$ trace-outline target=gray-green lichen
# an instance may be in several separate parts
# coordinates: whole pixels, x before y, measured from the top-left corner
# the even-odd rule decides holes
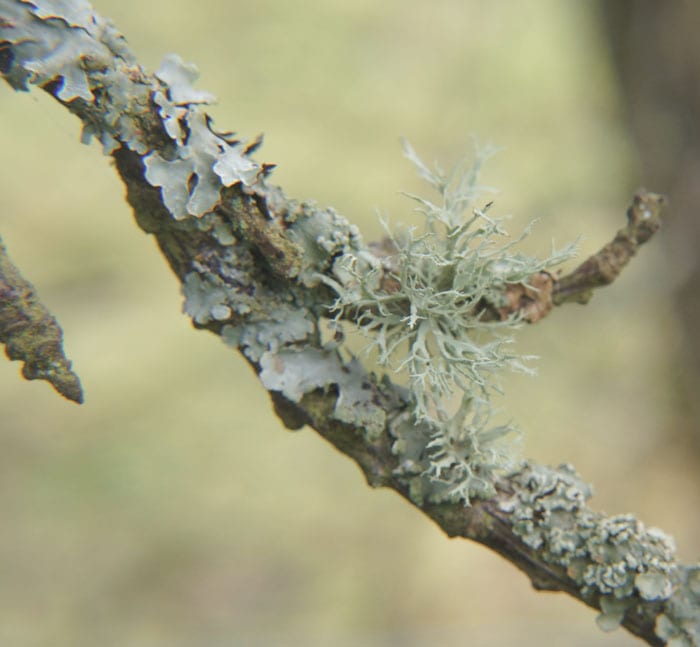
[[[255,188],[263,196],[269,213],[284,222],[286,234],[291,242],[304,251],[296,276],[300,284],[307,288],[316,288],[325,282],[335,285],[334,280],[343,285],[353,279],[341,269],[347,260],[360,255],[369,266],[378,262],[377,258],[366,250],[358,228],[350,223],[330,207],[320,208],[308,201],[302,202],[287,198],[280,188],[262,183]]]
[[[68,102],[78,98],[88,101],[93,101],[92,87],[83,63],[84,58],[99,59],[108,54],[121,56],[125,55],[125,48],[109,23],[97,18],[89,4],[80,0],[66,2],[46,0],[42,2],[4,2],[2,9],[3,22],[0,26],[0,40],[12,39],[14,56],[9,68],[4,73],[9,82],[17,89],[27,90],[26,83],[41,85],[60,78],[60,86],[55,93],[59,99]]]
[[[259,320],[247,317],[244,324],[223,326],[222,335],[225,342],[241,349],[243,353],[260,367],[259,378],[266,389],[282,393],[289,401],[299,403],[305,395],[319,389],[326,391],[332,388],[338,393],[332,415],[335,419],[361,427],[369,439],[375,439],[384,431],[386,424],[386,412],[377,400],[377,385],[374,377],[366,372],[356,359],[344,360],[333,343],[323,344],[319,340],[318,323],[307,308],[281,302],[266,317]]]
[[[95,14],[89,4],[81,0],[69,2],[43,0],[32,2],[4,2],[0,39],[13,42],[13,57],[3,74],[16,89],[27,89],[27,83],[39,85],[57,82],[56,97],[66,103],[81,100],[101,109],[82,115],[84,123],[83,140],[87,144],[93,135],[99,138],[107,155],[123,144],[145,157],[148,181],[162,190],[165,204],[176,219],[203,215],[211,211],[219,201],[221,188],[239,183],[251,186],[266,173],[266,167],[254,162],[247,156],[251,148],[226,134],[215,133],[203,108],[214,100],[211,94],[192,88],[197,75],[195,66],[185,64],[176,56],[167,56],[156,75],[161,82],[159,88],[149,84],[129,53],[124,40],[109,22]],[[173,144],[166,150],[154,150],[153,144],[145,139],[136,116],[154,104],[162,121],[162,131]]]
[[[183,307],[184,312],[190,316],[197,324],[206,324],[213,320],[224,321],[230,318],[232,314],[231,308],[228,304],[228,290],[218,276],[211,276],[207,277],[192,271],[185,278],[182,289],[185,300]]]
[[[375,401],[375,387],[373,380],[356,360],[343,361],[336,350],[325,348],[306,348],[300,351],[265,352],[260,359],[261,372],[259,376],[264,386],[269,390],[282,392],[291,402],[300,402],[304,395],[318,389],[327,389],[332,386],[337,389],[338,393],[333,415],[337,420],[361,427],[369,440],[377,439],[385,428],[385,411]]]
[[[473,165],[445,174],[438,168],[430,171],[406,142],[405,153],[440,196],[437,202],[412,195],[426,221],[420,234],[411,229],[387,232],[390,237],[383,260],[345,245],[343,254],[336,259],[332,274],[322,278],[337,294],[334,308],[339,317],[354,319],[369,341],[369,349],[376,351],[378,364],[407,375],[413,408],[413,422],[424,428],[425,443],[422,452],[423,475],[433,485],[412,486],[434,501],[462,501],[467,505],[472,498],[494,496],[493,475],[514,465],[514,444],[503,439],[518,432],[511,424],[491,426],[492,392],[499,390],[499,373],[507,369],[528,372],[527,358],[507,350],[512,339],[507,333],[520,322],[514,316],[505,321],[488,321],[483,317],[485,304],[498,305],[508,285],[526,284],[532,276],[572,256],[571,246],[541,259],[525,256],[513,248],[523,238],[509,239],[500,221],[487,216],[488,206],[480,210],[473,205],[479,193],[478,173],[488,153],[477,155]],[[394,430],[400,440],[394,445],[402,464],[400,430]]]
[[[88,143],[93,135],[99,138],[107,155],[123,142],[140,154],[149,149],[140,127],[134,122],[133,115],[142,111],[149,101],[148,88],[140,82],[139,70],[122,37],[109,22],[94,13],[89,3],[79,0],[64,2],[54,0],[39,2],[16,1],[3,3],[3,20],[0,26],[0,41],[13,42],[12,55],[3,71],[5,77],[16,90],[27,90],[27,84],[42,85],[57,83],[55,94],[58,99],[73,106],[83,120],[83,142]],[[89,113],[81,110],[81,101],[94,107]]]
[[[415,502],[464,502],[496,495],[496,475],[515,469],[510,425],[491,425],[491,392],[498,387],[499,369],[527,370],[527,363],[507,349],[507,329],[519,321],[487,322],[479,315],[485,302],[500,308],[506,285],[527,283],[528,277],[569,257],[570,248],[539,260],[519,254],[487,207],[475,208],[481,157],[471,169],[451,175],[427,168],[408,145],[405,152],[440,195],[437,203],[412,195],[426,219],[424,231],[389,231],[390,241],[378,251],[364,245],[357,229],[334,211],[291,200],[265,180],[271,167],[251,160],[260,139],[244,145],[231,134],[216,132],[204,110],[214,97],[193,87],[197,70],[176,57],[167,57],[154,78],[137,67],[122,37],[83,0],[0,0],[0,45],[11,44],[0,60],[3,76],[18,90],[33,84],[47,87],[84,121],[83,142],[97,137],[107,155],[125,147],[143,159],[146,181],[160,190],[163,202],[179,229],[197,235],[210,234],[214,244],[195,255],[183,275],[184,308],[197,325],[213,328],[257,366],[263,385],[297,404],[318,390],[334,395],[333,419],[364,429],[365,440],[376,441],[388,432],[397,466],[392,475]],[[647,603],[661,606],[655,632],[674,647],[699,644],[700,567],[676,567],[671,539],[625,514],[607,518],[587,510],[590,490],[569,467],[552,470],[525,465],[510,477],[517,491],[501,506],[522,541],[551,563],[561,565],[580,588],[583,597],[601,606],[600,625],[606,629],[616,627],[635,604]],[[334,292],[337,317],[355,321],[369,337],[382,365],[408,374],[408,391],[392,386],[370,374],[335,341],[325,343],[320,331]],[[295,259],[287,261],[266,257],[267,251],[294,251]],[[239,217],[247,199],[257,211],[249,223]],[[275,279],[260,267],[265,263],[278,272]]]
[[[263,178],[270,168],[252,160],[248,155],[260,145],[260,139],[246,145],[234,137],[232,133],[218,133],[213,130],[211,120],[203,109],[215,100],[213,96],[192,86],[198,75],[195,65],[185,63],[176,55],[167,56],[155,76],[164,84],[153,94],[153,101],[157,105],[164,129],[173,144],[164,157],[163,151],[154,151],[144,158],[147,180],[153,185],[161,188],[165,204],[175,219],[182,220],[191,216],[199,218],[212,212],[220,202],[222,188],[240,184],[253,188]]]
[[[155,151],[144,158],[146,169],[146,179],[153,185],[161,188],[165,205],[176,219],[181,220],[191,216],[199,217],[211,212],[220,201],[222,187],[242,183],[251,186],[264,174],[265,168],[246,157],[246,146],[234,139],[214,132],[211,127],[211,123],[202,106],[208,104],[208,95],[194,90],[188,83],[196,77],[194,68],[183,63],[176,56],[170,56],[157,75],[164,81],[170,80],[176,84],[172,87],[166,86],[155,94],[154,100],[158,107],[165,129],[174,146],[167,158]]]
[[[513,469],[518,463],[515,450],[516,440],[512,437],[518,433],[509,425],[488,425],[488,413],[468,396],[464,396],[458,411],[447,422],[444,428],[438,429],[427,420],[416,421],[413,412],[406,412],[392,420],[389,427],[392,438],[392,452],[398,457],[399,465],[394,475],[407,484],[410,498],[420,506],[425,502],[440,503],[448,501],[461,501],[468,505],[473,498],[489,499],[496,494],[494,483],[496,474]]]
[[[378,384],[374,376],[368,374],[354,358],[344,359],[334,342],[324,343],[321,338],[319,317],[306,289],[295,289],[284,283],[262,281],[249,247],[243,244],[233,244],[219,250],[215,260],[216,271],[203,259],[193,264],[193,271],[188,274],[183,282],[184,310],[199,326],[215,322],[224,323],[220,333],[226,343],[240,349],[246,357],[260,367],[259,379],[268,390],[280,392],[292,402],[300,402],[304,395],[318,389],[327,390],[334,389],[337,394],[333,415],[337,420],[361,427],[369,438],[376,438],[385,430],[386,413],[377,399]]]
[[[584,598],[597,597],[602,612],[598,619],[600,627],[607,630],[618,627],[626,611],[641,601],[670,601],[677,587],[679,574],[673,539],[656,528],[647,528],[631,514],[607,517],[588,508],[586,503],[592,492],[568,464],[556,469],[527,465],[512,477],[517,487],[511,498],[501,503],[501,510],[511,515],[514,531],[546,561],[563,567],[579,588]],[[694,603],[697,614],[697,599]]]
[[[270,312],[268,317],[254,322],[250,321],[236,327],[227,325],[222,332],[223,339],[230,345],[239,347],[249,359],[258,363],[265,354],[277,354],[282,348],[302,347],[309,344],[311,340],[316,333],[317,323],[308,310],[292,303],[284,302],[278,302],[274,310]]]
[[[354,359],[342,359],[336,349],[322,345],[318,331],[319,310],[310,311],[305,290],[322,288],[319,276],[333,271],[334,259],[351,249],[360,254],[362,245],[358,230],[331,210],[288,200],[280,190],[264,183],[270,166],[253,161],[249,155],[261,144],[259,138],[246,145],[229,133],[216,133],[204,108],[214,100],[212,95],[192,87],[197,77],[197,69],[174,56],[166,57],[154,78],[146,74],[135,63],[122,37],[83,0],[68,3],[55,0],[27,2],[3,2],[0,41],[12,43],[12,57],[2,72],[16,89],[27,89],[27,84],[57,84],[56,97],[72,106],[84,122],[83,141],[87,144],[94,135],[101,141],[105,155],[125,146],[142,157],[147,182],[160,189],[163,203],[174,219],[201,232],[210,232],[219,245],[216,261],[196,260],[183,278],[184,310],[198,326],[221,324],[225,340],[240,347],[250,360],[261,363],[263,382],[294,400],[313,389],[336,389],[338,396],[335,412],[337,419],[362,425],[371,437],[384,429],[384,411],[375,403],[377,383]],[[293,274],[298,276],[299,290],[285,285],[272,285],[255,266],[250,241],[244,243],[236,236],[242,225],[233,223],[222,203],[223,189],[239,184],[247,195],[261,199],[269,218],[281,222],[288,231],[288,248],[303,246],[303,261]],[[287,366],[291,377],[280,377],[273,367]],[[156,116],[160,135],[154,136],[153,122],[143,122]],[[304,366],[304,380],[295,379]]]
[[[693,566],[679,566],[677,570],[677,581],[673,595],[665,604],[664,612],[657,617],[655,629],[657,635],[666,642],[667,647],[694,647],[700,644],[700,563]]]

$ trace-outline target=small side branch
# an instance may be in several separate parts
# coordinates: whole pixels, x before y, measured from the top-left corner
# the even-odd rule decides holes
[[[639,247],[648,241],[661,227],[662,211],[666,203],[664,196],[641,189],[634,196],[631,204],[627,210],[627,225],[617,232],[613,240],[587,259],[572,272],[562,277],[557,277],[545,270],[534,275],[525,283],[512,283],[505,287],[503,301],[497,305],[490,303],[485,304],[485,319],[505,320],[515,315],[530,323],[536,323],[550,313],[554,307],[569,303],[586,304],[591,298],[595,289],[609,285],[614,281],[636,253]]]
[[[79,378],[71,369],[71,362],[65,356],[62,345],[62,331],[56,320],[40,301],[32,284],[25,279],[9,258],[5,247],[0,238],[0,343],[5,344],[5,351],[9,359],[23,361],[22,375],[28,380],[39,379],[48,381],[62,396],[77,403],[83,403],[83,394]]]
[[[589,258],[571,273],[555,280],[552,293],[552,301],[554,305],[560,305],[567,302],[588,303],[595,289],[612,283],[635,254],[640,246],[648,241],[660,229],[662,210],[666,202],[663,196],[640,189],[635,195],[627,213],[628,223],[626,227],[618,231],[614,239],[595,254]]]

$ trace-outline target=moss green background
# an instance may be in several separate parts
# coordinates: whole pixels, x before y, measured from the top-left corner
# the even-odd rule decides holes
[[[0,230],[13,258],[63,324],[67,351],[84,383],[87,402],[81,408],[61,400],[45,384],[23,382],[17,364],[0,361],[0,644],[20,647],[286,645],[438,646],[578,645],[611,647],[638,644],[629,634],[598,632],[593,612],[561,595],[535,594],[519,571],[478,545],[449,539],[392,493],[368,489],[355,466],[310,431],[284,432],[250,370],[215,337],[194,331],[182,313],[178,286],[150,239],[135,227],[115,172],[97,146],[80,146],[78,122],[39,91],[19,95],[0,87]],[[212,110],[217,126],[250,137],[264,130],[267,142],[257,158],[280,165],[274,176],[290,195],[334,205],[371,238],[378,234],[376,207],[396,221],[415,217],[399,190],[422,191],[397,142],[405,134],[424,157],[448,164],[461,156],[473,136],[506,147],[486,168],[485,183],[502,188],[494,210],[514,214],[513,229],[540,219],[527,249],[541,252],[583,234],[581,254],[593,253],[624,221],[624,208],[639,182],[636,158],[591,4],[572,0],[472,1],[260,0],[255,2],[99,0],[97,10],[112,17],[143,64],[151,70],[171,51],[199,65],[202,86],[221,100]],[[667,295],[675,279],[665,271],[662,245],[652,244],[614,287],[596,296],[587,308],[571,306],[521,333],[519,349],[539,355],[539,378],[509,378],[502,408],[527,431],[524,453],[544,463],[572,462],[597,488],[596,506],[611,513],[630,511],[673,534],[686,561],[698,557],[698,490],[689,458],[664,438],[673,422],[675,368],[667,359],[677,337]]]

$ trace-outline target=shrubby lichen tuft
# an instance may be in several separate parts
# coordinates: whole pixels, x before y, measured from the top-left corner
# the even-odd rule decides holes
[[[481,190],[478,181],[481,166],[492,150],[477,153],[472,166],[460,165],[447,175],[438,168],[430,170],[406,142],[405,154],[417,167],[419,173],[439,195],[437,202],[411,195],[425,219],[423,229],[389,230],[381,262],[349,251],[334,264],[334,278],[323,279],[338,293],[334,308],[339,317],[353,318],[369,341],[369,349],[376,351],[378,364],[407,375],[413,406],[414,422],[425,425],[429,431],[424,453],[427,460],[424,474],[436,483],[432,499],[469,501],[472,496],[485,497],[493,495],[493,473],[512,466],[512,452],[502,438],[516,431],[512,425],[490,426],[493,391],[499,391],[499,373],[507,369],[531,373],[527,359],[509,350],[510,332],[520,322],[516,315],[504,321],[486,320],[483,313],[488,304],[500,306],[506,286],[525,283],[537,273],[557,265],[574,254],[571,245],[540,260],[515,251],[515,246],[529,231],[512,240],[502,228],[502,220],[488,216],[489,204],[482,208],[474,206]]]

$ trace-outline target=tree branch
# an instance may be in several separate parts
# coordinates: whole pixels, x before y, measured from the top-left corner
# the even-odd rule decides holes
[[[10,260],[0,237],[0,343],[5,344],[5,351],[9,359],[23,361],[22,374],[28,380],[40,379],[48,381],[62,396],[77,403],[83,403],[83,394],[79,378],[71,369],[71,362],[66,358],[62,346],[62,331],[56,320],[38,298],[34,287],[24,278]]]
[[[411,413],[411,393],[368,372],[336,340],[326,341],[321,321],[333,300],[332,284],[353,287],[346,261],[351,258],[365,269],[392,271],[375,249],[364,244],[357,229],[332,211],[287,198],[280,189],[268,183],[271,166],[257,163],[250,156],[259,143],[246,144],[213,129],[203,109],[210,96],[193,88],[194,69],[171,56],[154,76],[141,69],[114,28],[80,0],[66,5],[47,1],[0,0],[0,71],[11,86],[24,91],[28,84],[38,84],[83,121],[85,142],[94,135],[114,160],[140,228],[154,235],[166,259],[183,284],[185,307],[196,327],[212,331],[242,352],[269,393],[281,421],[292,430],[307,424],[358,464],[372,487],[391,487],[451,535],[473,539],[499,553],[529,576],[535,588],[562,591],[601,611],[598,622],[607,630],[621,624],[649,644],[700,645],[700,567],[677,563],[671,538],[627,515],[606,516],[587,507],[591,491],[568,465],[553,469],[525,462],[489,483],[493,496],[473,500],[470,506],[450,497],[426,472],[431,456],[431,428]],[[555,280],[545,272],[525,285],[504,285],[500,305],[484,302],[481,307],[502,319],[518,311],[533,322],[555,304],[600,284],[601,278],[615,275],[644,240],[631,231],[588,266],[584,263],[569,279]],[[647,199],[656,206],[656,196],[641,194],[642,217]],[[617,268],[611,274],[603,260]]]
[[[571,273],[556,280],[553,291],[552,300],[555,305],[571,302],[586,303],[590,300],[594,289],[608,285],[613,282],[635,254],[640,246],[648,241],[661,227],[661,210],[666,201],[663,196],[642,190],[635,195],[632,203],[627,211],[628,225],[617,232],[615,238],[598,252],[589,258]]]

